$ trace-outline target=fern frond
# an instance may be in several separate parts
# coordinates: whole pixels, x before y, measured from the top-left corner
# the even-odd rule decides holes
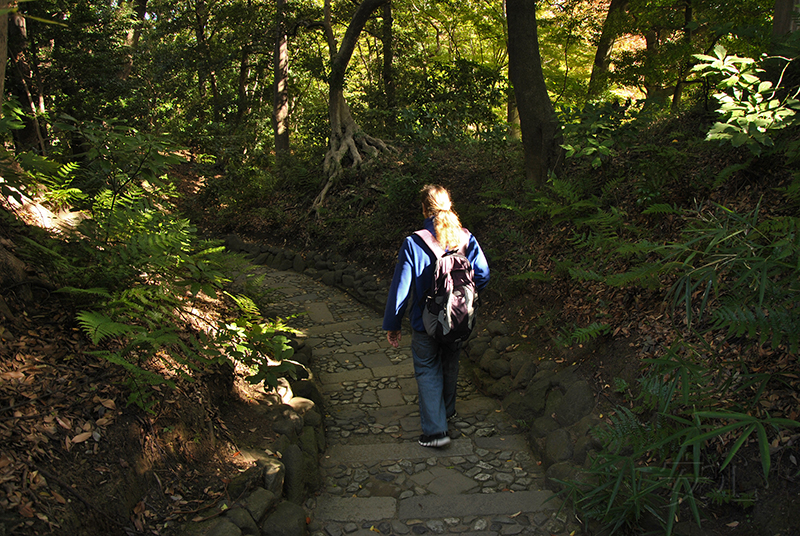
[[[81,327],[90,338],[93,344],[97,345],[102,340],[108,337],[126,336],[135,333],[140,332],[142,328],[135,326],[116,322],[104,314],[91,311],[81,311],[76,317]]]
[[[603,281],[605,277],[591,270],[585,269],[581,267],[570,267],[569,270],[569,275],[574,279],[580,281]]]
[[[606,278],[606,282],[611,286],[618,287],[623,287],[636,284],[648,288],[656,288],[661,285],[656,275],[662,271],[663,266],[656,263],[647,263],[628,271],[612,275]]]
[[[611,329],[608,324],[595,322],[588,326],[581,328],[579,328],[573,332],[571,339],[575,342],[582,344],[609,332]]]
[[[67,286],[56,290],[57,293],[66,293],[78,295],[93,296],[101,297],[106,298],[110,298],[111,296],[107,289],[98,287],[86,289]]]

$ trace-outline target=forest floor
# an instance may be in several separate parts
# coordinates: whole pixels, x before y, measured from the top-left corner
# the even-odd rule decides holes
[[[251,415],[247,399],[265,394],[252,392],[239,374],[207,373],[192,383],[180,381],[175,389],[162,388],[153,413],[144,413],[127,404],[123,371],[92,355],[90,345],[75,323],[73,314],[58,295],[36,289],[35,307],[13,309],[16,319],[0,324],[0,522],[1,534],[64,534],[94,536],[109,534],[171,534],[177,522],[213,515],[215,505],[227,498],[227,486],[245,465],[235,445],[246,434],[274,435],[261,416]],[[619,385],[635,386],[643,360],[671,341],[674,333],[665,315],[662,299],[655,293],[630,293],[590,286],[532,284],[522,292],[509,284],[486,294],[484,315],[505,321],[516,337],[535,342],[539,350],[555,359],[578,362],[610,409],[614,404],[632,404],[632,393]],[[798,436],[786,436],[774,444],[772,477],[767,488],[762,484],[756,446],[746,447],[735,465],[714,484],[744,491],[737,498],[752,497],[752,504],[741,505],[735,500],[719,505],[708,502],[707,521],[700,535],[800,535],[800,483],[797,472]],[[229,222],[223,227],[210,218],[215,206],[187,208],[207,232],[219,236],[229,231],[309,251],[325,243],[324,236],[310,237],[292,218],[277,229],[258,221]],[[592,317],[601,300],[617,327],[612,334],[568,347],[554,343],[559,334],[547,319],[556,303],[573,319]],[[548,259],[566,244],[567,235],[542,228],[531,242],[538,259]],[[362,260],[366,267],[384,276],[391,272],[396,244],[389,244]],[[12,251],[25,235],[24,229],[2,231],[3,244]],[[491,219],[475,233],[481,236],[502,236],[499,220]],[[776,401],[797,400],[792,393],[776,393]],[[209,300],[206,305],[209,316],[222,305]],[[796,359],[785,368],[797,369]]]

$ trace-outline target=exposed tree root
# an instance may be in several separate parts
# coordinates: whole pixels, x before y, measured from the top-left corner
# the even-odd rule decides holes
[[[313,202],[309,212],[317,212],[322,205],[329,190],[343,171],[343,162],[349,156],[350,168],[359,168],[364,162],[364,155],[374,158],[383,152],[396,150],[382,140],[369,135],[362,131],[353,118],[341,91],[331,96],[330,111],[330,117],[332,132],[328,150],[325,157],[323,167],[327,179],[322,189]]]

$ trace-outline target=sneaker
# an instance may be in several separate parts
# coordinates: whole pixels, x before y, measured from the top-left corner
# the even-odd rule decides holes
[[[449,423],[455,422],[458,418],[458,414],[456,410],[451,416],[447,417],[447,422],[451,422]]]
[[[437,448],[445,446],[450,443],[450,436],[445,432],[435,435],[430,436],[422,434],[419,439],[419,444],[424,447],[432,447]]]

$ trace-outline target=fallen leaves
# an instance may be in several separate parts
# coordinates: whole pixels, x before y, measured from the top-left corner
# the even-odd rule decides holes
[[[18,324],[4,327],[0,334],[0,485],[0,509],[15,510],[25,519],[40,520],[52,526],[52,508],[64,508],[69,502],[36,469],[38,463],[50,463],[68,452],[81,456],[97,453],[102,441],[101,429],[113,423],[118,414],[115,399],[119,397],[114,381],[97,382],[96,378],[104,376],[108,379],[111,372],[108,366],[83,353],[83,340],[71,327],[58,324],[67,317],[57,313],[49,317],[47,323],[26,317]],[[25,323],[36,326],[35,330],[26,328]],[[69,366],[64,365],[64,359],[69,359]]]

